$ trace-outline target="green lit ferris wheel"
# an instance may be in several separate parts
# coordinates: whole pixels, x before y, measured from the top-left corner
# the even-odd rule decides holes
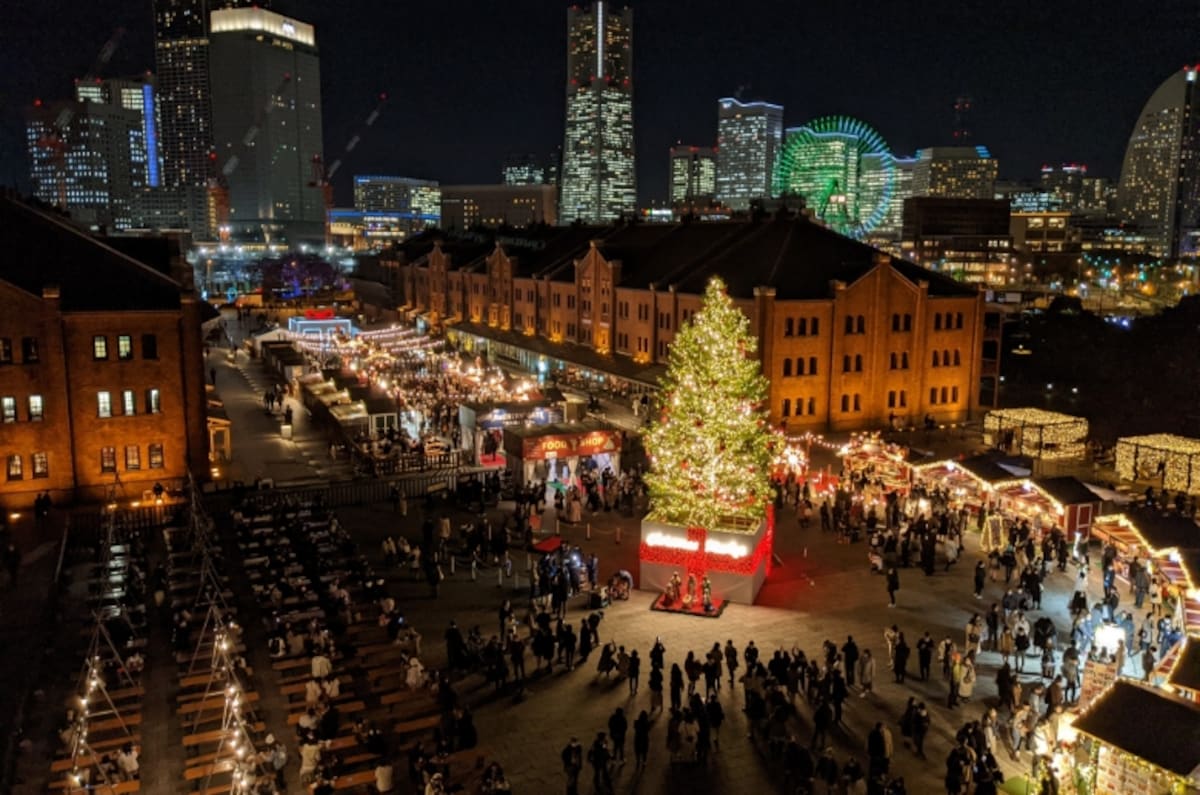
[[[773,194],[777,196],[797,195],[803,197],[808,208],[827,225],[843,234],[853,237],[863,237],[877,228],[888,215],[895,181],[895,163],[886,142],[871,126],[859,120],[844,116],[819,117],[801,127],[789,129],[773,175]]]

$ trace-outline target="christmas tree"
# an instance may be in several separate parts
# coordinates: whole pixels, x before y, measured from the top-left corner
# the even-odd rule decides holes
[[[645,438],[652,465],[648,478],[654,518],[672,524],[710,529],[749,530],[764,514],[770,493],[771,438],[764,409],[768,386],[755,355],[757,340],[750,332],[749,320],[732,302],[721,279],[713,277],[707,286],[702,309],[680,330],[671,347],[667,372],[661,383],[661,414]]]

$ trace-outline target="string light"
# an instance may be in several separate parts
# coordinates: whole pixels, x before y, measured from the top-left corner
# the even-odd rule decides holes
[[[1200,472],[1194,472],[1194,460],[1200,453],[1200,440],[1169,434],[1153,434],[1140,436],[1118,438],[1116,449],[1115,463],[1118,476],[1126,480],[1137,480],[1144,471],[1156,473],[1161,469],[1163,473],[1163,488],[1194,493],[1200,492]]]

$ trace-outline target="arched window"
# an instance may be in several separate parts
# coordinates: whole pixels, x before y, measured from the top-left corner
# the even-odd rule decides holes
[[[853,316],[848,315],[845,319],[845,334],[849,335],[854,333],[854,320]]]
[[[863,359],[861,354],[855,354],[855,372],[862,372],[863,368]]]
[[[954,366],[960,366],[960,350],[955,348],[953,355],[953,362]]]
[[[843,360],[843,372],[846,373],[851,371],[851,357],[848,355],[844,355]]]
[[[865,333],[865,317],[862,315],[858,315],[856,319],[856,333],[861,334]]]
[[[890,369],[894,370],[897,369],[897,355],[894,351],[890,355]]]
[[[790,377],[792,374],[792,359],[783,359],[783,377]]]
[[[803,357],[798,357],[795,361],[795,372],[797,376],[801,376],[805,375],[805,361]]]
[[[819,318],[812,316],[809,328],[809,334],[812,336],[817,336],[819,333]]]
[[[850,400],[849,395],[844,394],[841,398],[841,412],[849,412]]]
[[[808,375],[818,375],[817,361],[817,357],[809,357],[808,364]]]
[[[935,331],[940,331],[942,327],[942,316],[939,312],[934,315],[934,327]]]
[[[861,411],[861,395],[856,393],[853,397],[853,404],[855,412]]]
[[[809,397],[807,402],[807,415],[814,415],[816,412],[816,403],[815,398]]]
[[[912,315],[907,313],[903,317],[903,330],[906,332],[910,332],[912,328]]]
[[[781,413],[783,417],[790,417],[791,403],[790,399],[785,398],[782,402],[782,409]]]
[[[909,365],[907,352],[901,352],[901,369],[908,369]]]
[[[932,367],[939,367],[940,362],[940,358],[938,350],[934,350],[932,354]]]

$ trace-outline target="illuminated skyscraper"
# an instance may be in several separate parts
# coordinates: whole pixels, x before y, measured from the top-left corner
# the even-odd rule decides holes
[[[670,204],[675,205],[682,205],[711,202],[715,197],[716,187],[716,165],[717,151],[711,147],[678,145],[670,147]]]
[[[321,189],[309,184],[314,180],[313,157],[323,155],[319,61],[313,26],[258,7],[216,10],[211,15],[212,126],[218,167],[229,185],[229,224],[234,235],[251,239],[285,237],[290,240],[323,237],[325,210]]]
[[[735,98],[721,98],[718,102],[717,200],[736,210],[746,210],[753,200],[772,196],[772,180],[783,134],[783,106],[765,102],[744,103]]]
[[[934,147],[918,150],[913,173],[913,197],[931,197],[992,199],[999,166],[985,146],[957,146],[953,147]]]
[[[77,221],[86,225],[123,229],[139,225],[138,199],[144,190],[159,185],[161,167],[153,82],[147,78],[76,81],[75,100],[32,109],[27,122],[27,138],[31,159],[31,175],[36,197],[70,212]]]
[[[155,28],[155,59],[161,126],[161,146],[163,154],[163,183],[166,187],[203,186],[212,174],[210,155],[212,150],[209,57],[209,17],[211,9],[257,5],[267,7],[270,3],[254,0],[154,0]]]
[[[1125,154],[1117,196],[1118,213],[1124,221],[1136,224],[1147,237],[1155,254],[1172,257],[1195,253],[1197,229],[1200,224],[1200,111],[1195,107],[1197,76],[1200,70],[1198,66],[1181,69],[1163,82],[1146,103],[1132,133]]]
[[[568,44],[565,130],[561,179],[560,218],[564,224],[580,220],[592,223],[602,223],[633,213],[636,207],[633,112],[632,63],[632,10],[616,9],[602,0],[598,0],[586,8],[574,7],[568,9]]]

